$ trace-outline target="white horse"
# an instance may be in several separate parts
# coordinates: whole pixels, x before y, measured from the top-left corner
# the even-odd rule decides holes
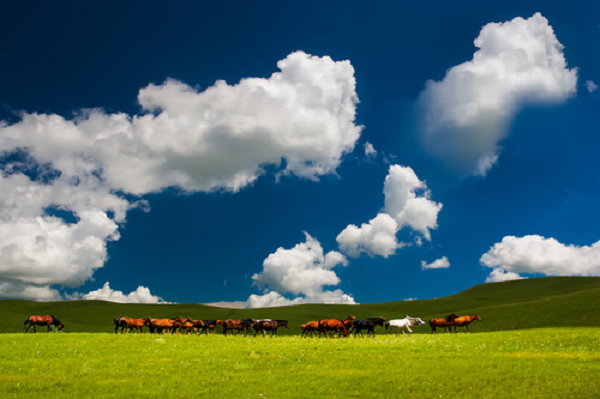
[[[402,319],[398,319],[390,320],[385,326],[388,331],[388,335],[394,329],[398,329],[398,332],[404,328],[408,329],[409,335],[412,333],[412,327],[416,325],[425,325],[425,322],[421,319],[417,317],[409,317],[408,315]],[[402,331],[404,335],[404,333],[406,332]]]

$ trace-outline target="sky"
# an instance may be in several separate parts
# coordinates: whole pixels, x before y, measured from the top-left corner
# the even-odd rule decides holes
[[[454,294],[474,285],[543,276],[600,275],[600,159],[597,155],[600,142],[600,4],[594,1],[416,2],[272,2],[38,2],[2,2],[0,13],[0,298],[52,301],[97,299],[133,303],[206,303],[249,308],[314,303],[369,303],[435,298]]]

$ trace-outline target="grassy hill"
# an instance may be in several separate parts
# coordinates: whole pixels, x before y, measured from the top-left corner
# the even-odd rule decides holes
[[[452,296],[428,300],[391,302],[363,305],[303,305],[287,307],[258,309],[226,309],[193,304],[160,305],[122,304],[99,301],[36,302],[16,300],[0,300],[0,333],[23,332],[23,323],[28,316],[35,314],[53,314],[66,325],[65,332],[112,332],[114,328],[113,318],[123,316],[138,318],[150,317],[157,318],[169,318],[179,316],[206,319],[237,319],[249,317],[259,318],[287,319],[290,323],[290,331],[280,328],[280,334],[298,334],[300,325],[308,321],[329,318],[345,318],[348,314],[361,318],[381,316],[388,318],[401,318],[408,315],[421,317],[424,321],[452,313],[481,315],[482,322],[474,322],[471,327],[472,332],[512,330],[546,327],[600,327],[600,277],[549,277],[478,285]],[[430,333],[429,325],[415,329],[415,333]]]

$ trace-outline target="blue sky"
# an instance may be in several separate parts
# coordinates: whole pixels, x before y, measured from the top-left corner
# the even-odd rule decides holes
[[[447,296],[480,283],[554,275],[600,275],[600,239],[597,206],[600,199],[599,116],[600,11],[597,2],[479,2],[404,4],[397,2],[206,2],[191,4],[134,2],[2,4],[0,15],[0,37],[3,53],[0,81],[0,297],[40,300],[99,299],[130,302],[235,303],[251,307],[314,302],[366,303]]]

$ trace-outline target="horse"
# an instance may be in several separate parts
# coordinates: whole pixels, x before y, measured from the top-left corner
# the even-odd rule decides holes
[[[204,324],[202,320],[196,320],[189,318],[183,320],[181,327],[186,330],[186,334],[188,334],[193,331],[199,336],[199,330],[204,327]]]
[[[409,335],[412,334],[412,327],[416,325],[423,325],[426,323],[418,317],[411,317],[407,315],[405,318],[401,319],[390,320],[385,326],[386,330],[388,330],[388,335],[393,329],[397,329],[399,331],[405,328],[409,331]],[[403,334],[405,333],[403,330]]]
[[[334,331],[339,334],[343,334],[344,337],[348,337],[348,329],[352,322],[357,317],[349,315],[347,319],[343,321],[338,319],[326,319],[319,321],[318,330],[319,328],[319,338],[323,331],[325,338],[327,338],[327,332],[332,338],[332,332]]]
[[[182,333],[181,327],[185,319],[181,317],[178,317],[173,319],[152,319],[150,318],[144,319],[144,325],[147,325],[149,328],[152,334],[155,330],[158,334],[162,334],[164,330],[165,331],[171,331],[172,335],[177,328]]]
[[[127,330],[127,333],[131,332],[135,329],[136,332],[139,333],[143,332],[143,327],[145,324],[145,319],[120,318],[114,320],[116,324],[118,320],[118,326],[115,327],[115,334],[119,326],[121,327],[121,333],[124,329]]]
[[[273,336],[277,337],[277,329],[280,327],[285,327],[289,330],[288,320],[259,320],[253,325],[254,331],[255,329],[254,338],[260,330],[261,331],[264,339],[267,330],[272,332],[271,339]]]
[[[361,331],[366,328],[368,338],[371,333],[374,338],[375,333],[374,331],[376,326],[378,325],[383,327],[384,323],[387,319],[382,317],[377,318],[368,318],[364,320],[354,320],[352,323],[354,335],[355,337],[357,333],[362,337]],[[352,333],[352,331],[349,332]]]
[[[447,320],[444,318],[435,318],[429,320],[429,324],[432,330],[432,335],[435,331],[437,334],[436,328],[438,327],[442,327],[444,328],[444,332],[446,332],[446,329],[452,327],[452,322]]]
[[[121,327],[121,333],[123,333],[124,327],[120,325],[120,321],[122,318],[123,317],[120,317],[113,319],[113,321],[115,325],[115,330],[114,328],[115,334],[119,332],[118,331],[119,327]]]
[[[244,332],[244,337],[246,337],[249,330],[255,322],[255,320],[251,318],[249,318],[242,320],[233,320],[229,319],[223,322],[223,335],[227,336],[227,332],[231,329],[232,330],[236,330],[239,332]]]
[[[468,316],[464,316],[456,318],[452,320],[452,324],[450,327],[450,333],[452,330],[453,326],[456,333],[456,327],[466,327],[466,332],[468,332],[468,327],[471,322],[476,320],[481,321],[481,319],[479,315],[466,315]]]
[[[311,338],[313,338],[313,333],[318,331],[319,325],[319,321],[310,321],[305,324],[301,326],[301,332],[302,330],[301,337],[303,334],[305,339],[306,338],[309,331],[311,334]]]
[[[38,316],[34,315],[25,320],[24,324],[25,332],[26,334],[32,325],[36,333],[36,326],[48,326],[48,333],[52,331],[52,325],[57,326],[59,333],[60,333],[64,327],[65,327],[63,323],[52,315]]]
[[[216,332],[216,326],[219,325],[223,325],[223,321],[221,320],[202,320],[203,324],[201,333],[208,335],[208,332],[212,332],[214,335]]]

